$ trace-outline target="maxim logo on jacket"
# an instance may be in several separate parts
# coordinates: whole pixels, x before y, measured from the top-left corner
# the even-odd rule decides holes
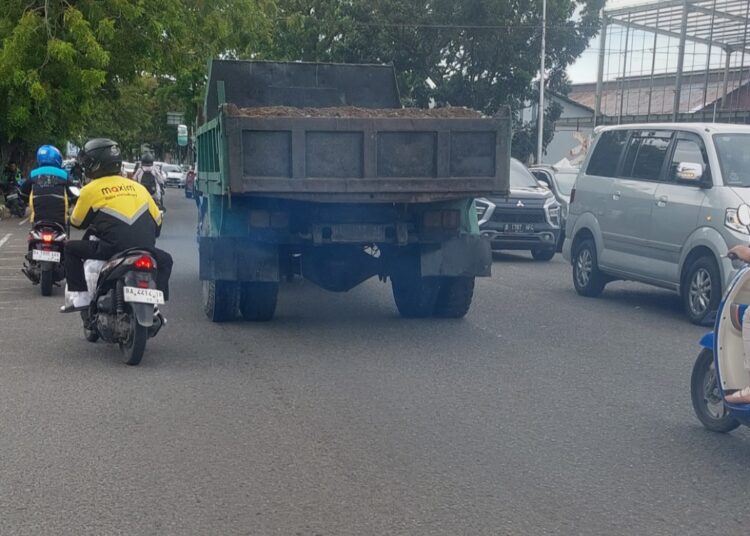
[[[113,185],[115,186],[105,187],[101,189],[101,194],[107,196],[105,195],[110,195],[125,192],[136,192],[136,189],[134,185]]]

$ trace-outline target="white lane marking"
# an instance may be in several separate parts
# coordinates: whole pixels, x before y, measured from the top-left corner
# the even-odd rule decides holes
[[[7,233],[1,240],[0,238],[0,247],[1,247],[8,241],[11,236],[11,233]]]
[[[24,219],[20,221],[18,225],[21,226],[26,223],[29,219],[27,216],[25,219],[24,217]]]

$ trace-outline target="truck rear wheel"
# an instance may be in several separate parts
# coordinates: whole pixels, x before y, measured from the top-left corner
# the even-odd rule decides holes
[[[471,306],[474,291],[475,281],[475,277],[444,277],[442,279],[434,313],[435,317],[450,318],[463,318],[468,312]]]
[[[224,322],[234,320],[237,310],[237,297],[238,291],[236,282],[219,280],[217,281],[203,281],[203,303],[204,311],[210,321],[217,322]]]
[[[411,255],[406,254],[397,259],[391,277],[393,296],[400,315],[406,318],[426,318],[434,314],[440,288],[440,277],[422,277],[421,272],[421,260],[419,254]]]
[[[239,303],[240,311],[244,319],[248,321],[268,321],[272,319],[276,309],[279,284],[267,282],[253,282],[251,283],[243,283],[240,290],[240,301]]]

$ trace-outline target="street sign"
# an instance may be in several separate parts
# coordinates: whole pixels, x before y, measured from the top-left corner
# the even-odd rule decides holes
[[[186,125],[181,124],[177,126],[177,142],[179,146],[187,146],[188,142],[188,130]]]
[[[184,116],[184,112],[167,112],[167,125],[176,126],[185,123]]]

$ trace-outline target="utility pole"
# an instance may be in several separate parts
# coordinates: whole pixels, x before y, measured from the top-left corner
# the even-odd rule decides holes
[[[542,0],[542,22],[541,45],[540,68],[539,98],[538,119],[538,139],[536,163],[541,164],[543,149],[544,112],[545,73],[546,39],[546,0]]]

